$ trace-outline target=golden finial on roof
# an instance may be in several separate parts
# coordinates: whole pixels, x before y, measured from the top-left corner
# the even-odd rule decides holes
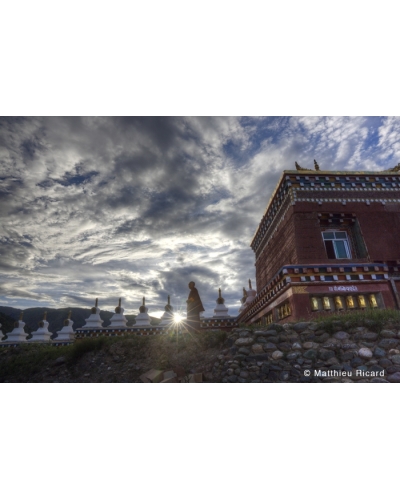
[[[251,279],[248,280],[249,284],[249,289],[252,289],[251,280]]]
[[[142,301],[142,305],[145,306],[145,297],[143,297]]]
[[[95,301],[95,306],[97,309],[98,305],[98,298],[96,298]]]
[[[219,298],[221,298],[221,288],[219,288],[218,292],[219,290]]]
[[[70,320],[71,319],[72,311],[71,309],[68,314],[67,319]]]
[[[121,307],[121,300],[123,299],[119,298],[119,302],[118,306]]]
[[[23,311],[21,311],[20,314],[19,321],[22,321],[23,315]]]
[[[316,160],[314,158],[314,167],[317,172],[318,170],[319,172],[320,168]]]
[[[43,321],[46,321],[47,319],[47,311],[45,311],[43,317]]]
[[[170,307],[170,295],[168,295],[168,301],[167,302]]]
[[[295,163],[296,170],[305,171],[312,170],[310,169],[304,168],[300,166],[297,162],[296,160]]]

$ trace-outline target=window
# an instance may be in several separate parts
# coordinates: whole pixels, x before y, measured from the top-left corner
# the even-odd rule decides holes
[[[322,234],[328,258],[331,259],[351,259],[350,247],[347,234],[345,231],[324,231]]]

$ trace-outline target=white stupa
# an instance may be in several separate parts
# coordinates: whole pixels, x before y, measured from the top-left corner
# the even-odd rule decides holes
[[[45,312],[42,320],[38,323],[39,327],[37,331],[33,332],[32,333],[32,338],[29,339],[28,342],[43,342],[50,341],[50,338],[52,334],[48,329],[49,324],[47,320],[47,312]]]
[[[217,300],[216,299],[217,305],[214,310],[214,318],[223,318],[230,317],[228,313],[228,308],[224,305],[225,300],[222,296],[221,293],[221,289],[219,287],[219,296]]]
[[[115,309],[115,313],[111,318],[111,323],[109,327],[107,328],[111,329],[126,328],[127,318],[123,315],[124,310],[122,307],[121,303],[121,299],[120,297],[118,306]]]
[[[64,320],[64,324],[63,328],[59,331],[57,333],[57,338],[53,340],[57,342],[73,341],[75,338],[75,334],[72,326],[74,322],[70,319],[71,317],[71,312],[70,310],[68,316],[66,320]]]
[[[28,335],[24,330],[25,323],[22,321],[23,313],[22,311],[21,311],[19,320],[14,323],[14,327],[13,331],[7,334],[8,338],[7,337],[7,342],[25,342]]]
[[[251,281],[249,278],[249,289],[247,292],[247,296],[245,304],[246,307],[254,300],[257,294],[256,290],[253,290],[252,288]]]
[[[174,321],[173,307],[170,304],[170,295],[168,295],[168,302],[166,306],[165,307],[165,312],[164,312],[160,322],[159,326],[164,327],[172,326],[171,325]]]
[[[150,317],[147,313],[148,309],[145,305],[145,297],[143,297],[143,299],[142,306],[140,306],[139,311],[140,311],[139,315],[135,318],[136,323],[135,323],[134,327],[149,327],[151,326],[150,321]]]
[[[96,298],[95,305],[91,310],[91,314],[92,313],[86,321],[86,324],[81,328],[84,329],[101,329],[103,324],[103,322],[101,318],[100,317],[100,310],[98,307],[98,298]]]
[[[241,299],[240,300],[242,305],[241,306],[239,309],[239,314],[243,312],[246,308],[247,307],[246,303],[247,297],[247,292],[245,288],[243,286],[243,295]]]

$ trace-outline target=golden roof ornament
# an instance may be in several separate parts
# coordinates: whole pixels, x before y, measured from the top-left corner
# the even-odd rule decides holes
[[[47,311],[45,311],[43,317],[43,319],[38,323],[39,327],[43,328],[44,327],[44,323],[47,319]]]
[[[318,170],[319,172],[320,168],[316,160],[314,158],[314,167],[317,172]]]
[[[249,285],[249,289],[251,290],[252,289],[251,280],[250,278],[248,281]]]
[[[69,322],[71,318],[72,312],[72,310],[70,310],[68,314],[67,319],[65,319],[63,324],[65,325],[63,326],[69,326]]]
[[[119,314],[121,311],[121,303],[122,299],[120,298],[119,297],[119,302],[117,307],[115,309],[115,313]]]
[[[304,168],[300,166],[297,162],[296,160],[295,163],[296,170],[303,171],[310,171],[311,169]]]
[[[96,298],[95,301],[95,305],[92,309],[91,307],[91,312],[92,314],[96,314],[98,306],[98,298]]]

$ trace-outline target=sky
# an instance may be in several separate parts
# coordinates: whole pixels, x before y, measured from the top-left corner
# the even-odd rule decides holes
[[[243,286],[247,287],[249,277],[256,289],[254,259],[250,243],[283,170],[294,169],[294,161],[306,168],[312,168],[315,158],[322,170],[378,170],[392,168],[400,162],[400,118],[389,117],[51,117],[0,117],[0,305],[20,308],[35,307],[90,307],[98,296],[100,309],[114,310],[120,296],[126,314],[137,314],[143,295],[151,315],[161,317],[169,294],[175,311],[185,312],[189,281],[195,281],[205,308],[205,316],[212,316],[220,286],[230,314],[237,315]]]

